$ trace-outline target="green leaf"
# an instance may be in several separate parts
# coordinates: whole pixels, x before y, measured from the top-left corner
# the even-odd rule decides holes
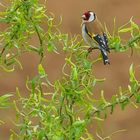
[[[129,73],[131,77],[132,76],[134,75],[133,64],[131,64],[129,69]]]
[[[132,27],[127,27],[129,28],[124,28],[119,30],[118,32],[121,33],[131,32],[133,29]]]
[[[95,120],[100,121],[104,121],[104,119],[100,118],[96,116],[97,117],[94,117]]]
[[[134,22],[131,20],[130,19],[131,27],[138,30],[139,30],[139,26]]]
[[[45,139],[45,130],[40,130],[38,136],[38,140],[42,140]]]
[[[78,120],[74,122],[73,125],[75,127],[80,127],[85,125],[85,120]]]
[[[76,67],[75,67],[73,68],[72,69],[72,79],[74,80],[78,80],[78,73]]]
[[[137,80],[136,80],[135,76],[135,72],[133,66],[133,64],[131,64],[129,69],[130,81],[132,84],[133,82],[133,86]],[[132,86],[132,85],[131,84],[131,86]]]
[[[104,95],[104,91],[102,89],[101,94],[101,98],[103,102],[105,105],[108,104],[108,103],[105,98]]]
[[[41,63],[40,65],[39,63],[38,68],[38,73],[42,76],[46,74],[44,69]]]
[[[135,94],[136,102],[136,103],[140,103],[140,93],[139,92]]]
[[[1,96],[0,97],[0,106],[1,108],[6,107],[10,105],[8,100],[10,100],[8,99],[14,95],[12,94],[6,94]]]
[[[71,139],[75,138],[76,140],[80,139],[81,136],[85,128],[86,122],[85,124],[85,120],[79,120],[75,121],[72,125],[70,132],[71,134],[71,138],[70,136]]]
[[[27,49],[28,49],[35,52],[39,53],[39,48],[33,47],[35,46],[30,45]]]
[[[92,65],[90,61],[84,59],[83,62],[84,69],[88,69],[87,70],[91,69]]]
[[[128,104],[129,104],[129,100],[127,100],[129,99],[125,100],[125,102],[121,103],[121,108],[123,111]]]

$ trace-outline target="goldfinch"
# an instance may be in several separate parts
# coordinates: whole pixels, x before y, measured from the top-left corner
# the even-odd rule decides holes
[[[97,18],[96,14],[95,13],[91,11],[89,11],[85,12],[82,16],[82,34],[84,41],[91,47],[88,50],[88,52],[90,52],[95,48],[93,47],[97,46],[101,52],[104,64],[104,65],[109,64],[110,64],[107,54],[107,51],[110,52],[109,50],[108,43],[107,35],[104,33],[103,28],[101,24]]]

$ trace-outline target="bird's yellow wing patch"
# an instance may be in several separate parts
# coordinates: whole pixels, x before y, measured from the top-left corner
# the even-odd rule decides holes
[[[87,32],[90,37],[93,38],[96,36],[94,33]]]

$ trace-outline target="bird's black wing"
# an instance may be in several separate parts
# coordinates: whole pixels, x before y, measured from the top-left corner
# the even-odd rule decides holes
[[[105,36],[102,37],[98,34],[96,35],[92,33],[89,32],[86,26],[85,27],[85,31],[90,38],[95,40],[97,44],[100,44],[98,45],[106,50],[106,46],[108,42],[107,37],[106,37],[104,33],[103,35]],[[105,42],[105,40],[106,40],[106,41]]]
[[[104,32],[102,36],[100,34],[96,34],[96,35],[92,33],[89,32],[86,26],[85,27],[85,31],[90,38],[95,40],[98,45],[102,48],[109,52],[111,51],[109,51],[108,42],[107,36]]]
[[[88,30],[85,25],[85,30],[89,37],[95,40],[96,42],[99,46],[99,48],[101,52],[103,59],[104,64],[107,65],[105,64],[110,64],[106,51],[107,51],[107,45],[106,47],[107,41],[107,39],[105,42],[105,37],[102,36],[102,38],[98,33],[97,35],[91,34],[92,33],[88,32]],[[88,52],[91,52],[93,48],[89,48]]]
[[[108,44],[108,39],[106,34],[104,33],[103,32],[103,37],[106,45],[106,49],[109,53],[110,51]]]
[[[107,54],[106,50],[107,51],[108,51],[107,48],[105,40],[104,42],[104,37],[103,39],[99,34],[95,36],[94,35],[94,40],[98,43],[99,47],[100,50],[102,55],[104,64],[107,65],[105,64],[110,64]]]
[[[98,34],[93,37],[96,42],[98,43],[99,47],[101,47],[101,48],[106,50],[106,44],[103,38]]]

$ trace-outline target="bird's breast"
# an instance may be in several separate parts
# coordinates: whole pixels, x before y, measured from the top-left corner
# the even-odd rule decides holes
[[[85,24],[82,24],[82,35],[85,40],[85,37],[87,33],[86,32],[86,28]]]
[[[89,45],[90,45],[90,39],[86,31],[86,25],[84,24],[82,24],[82,36],[85,42]]]
[[[86,24],[84,22],[82,25],[82,36],[86,44],[93,47],[94,45],[95,47],[95,42],[93,40],[88,34],[87,32],[89,31],[86,29]]]

